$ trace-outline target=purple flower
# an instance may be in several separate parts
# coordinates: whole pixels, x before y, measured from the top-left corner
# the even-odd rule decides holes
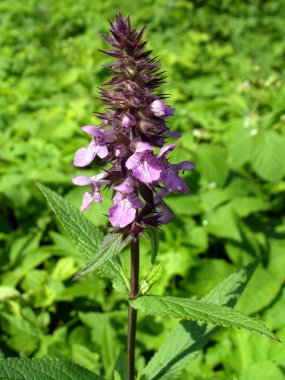
[[[151,183],[158,180],[160,176],[161,172],[161,168],[156,158],[152,153],[153,147],[148,144],[143,142],[139,142],[136,146],[136,149],[134,154],[130,156],[126,162],[126,167],[131,170],[134,177],[145,183]]]
[[[174,114],[175,110],[175,108],[168,107],[163,101],[159,100],[155,100],[150,104],[150,108],[153,114],[157,117],[166,117],[171,116]]]
[[[165,188],[161,188],[158,192],[154,198],[154,203],[156,207],[156,211],[158,214],[157,220],[159,224],[167,224],[171,221],[173,217],[173,213],[163,200],[163,197],[169,194],[169,190]]]
[[[116,231],[124,227],[124,233],[131,234],[136,238],[142,233],[145,225],[157,226],[168,223],[174,216],[164,201],[164,197],[170,192],[180,192],[188,194],[189,190],[186,184],[179,176],[179,171],[193,168],[194,164],[187,161],[175,165],[168,162],[167,154],[175,148],[174,144],[164,146],[166,139],[180,137],[180,133],[171,131],[166,123],[167,117],[172,116],[175,110],[164,103],[164,97],[159,97],[156,92],[164,80],[164,76],[160,69],[160,65],[156,58],[151,57],[151,50],[145,50],[146,43],[143,39],[143,28],[140,32],[132,28],[129,17],[123,19],[119,13],[111,23],[110,35],[102,35],[109,45],[109,49],[104,51],[108,55],[116,59],[107,66],[111,70],[112,78],[100,88],[101,100],[105,103],[106,109],[102,112],[96,113],[101,122],[97,127],[89,125],[82,128],[84,132],[93,137],[87,148],[82,148],[77,151],[74,160],[74,166],[85,167],[98,157],[102,160],[100,164],[108,164],[104,174],[92,177],[81,176],[74,178],[73,182],[81,186],[90,185],[92,190],[84,194],[81,210],[86,210],[93,201],[101,203],[100,187],[106,183],[113,191],[113,204],[109,210],[110,223]],[[155,152],[160,149],[159,154]]]
[[[134,221],[136,214],[136,209],[144,207],[144,203],[139,199],[135,192],[133,187],[134,181],[129,177],[120,185],[113,188],[118,191],[117,192],[114,198],[114,204],[109,210],[109,218],[111,223],[113,227],[117,228],[121,228],[125,227]]]
[[[129,116],[125,115],[122,120],[122,126],[126,128],[128,128],[134,125],[134,122]]]
[[[108,150],[106,144],[114,141],[115,137],[114,132],[110,130],[104,130],[98,129],[94,126],[86,126],[81,129],[88,134],[93,136],[92,140],[88,146],[88,148],[80,148],[76,153],[74,160],[74,165],[78,167],[82,167],[86,166],[92,162],[96,156],[100,157],[101,159],[106,157],[108,154]]]
[[[99,189],[102,185],[107,184],[111,181],[104,179],[108,175],[105,173],[100,173],[99,175],[91,176],[93,177],[83,176],[78,176],[74,178],[73,178],[72,182],[77,185],[82,186],[91,185],[91,190],[90,192],[86,192],[83,197],[83,202],[81,206],[81,211],[86,211],[90,206],[93,200],[94,201],[98,203],[102,202],[102,198]]]
[[[189,161],[184,161],[178,164],[170,164],[166,158],[166,154],[174,149],[176,145],[175,144],[171,144],[163,147],[157,157],[160,165],[161,165],[162,169],[159,181],[165,184],[171,191],[176,192],[181,192],[189,195],[190,191],[185,183],[179,176],[178,171],[181,170],[190,170],[194,168],[195,164]]]
[[[173,138],[179,138],[181,137],[181,133],[177,131],[171,131],[167,128],[164,132],[168,137]]]

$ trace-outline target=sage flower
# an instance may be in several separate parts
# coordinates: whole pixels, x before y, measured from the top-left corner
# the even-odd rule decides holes
[[[194,164],[188,160],[177,164],[169,162],[168,155],[175,148],[175,144],[166,144],[168,138],[180,138],[180,132],[170,130],[167,121],[169,117],[174,115],[175,108],[169,106],[165,101],[166,95],[157,95],[156,91],[165,80],[159,70],[160,66],[156,58],[151,58],[151,51],[145,50],[146,42],[142,40],[144,28],[139,32],[132,28],[129,17],[124,19],[121,15],[117,15],[111,24],[110,35],[101,35],[111,47],[103,52],[116,60],[106,67],[113,73],[111,79],[100,88],[101,100],[106,104],[106,112],[96,113],[101,122],[98,126],[89,125],[81,129],[93,138],[87,148],[80,148],[76,153],[73,164],[78,167],[84,167],[90,164],[96,159],[99,164],[105,168],[103,173],[92,177],[80,176],[74,178],[73,182],[80,186],[90,185],[92,190],[84,194],[81,210],[85,211],[94,202],[102,202],[100,188],[104,185],[113,190],[113,204],[110,208],[108,214],[110,223],[114,231],[121,231],[137,236],[142,233],[146,225],[158,226],[169,223],[172,218],[173,214],[165,202],[165,197],[172,192],[181,192],[186,194],[190,192],[185,182],[179,175],[180,171],[193,169]]]

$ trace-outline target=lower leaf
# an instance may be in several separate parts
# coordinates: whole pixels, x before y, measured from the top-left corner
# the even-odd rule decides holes
[[[51,359],[35,359],[10,358],[6,359],[0,359],[0,379],[19,380],[30,380],[32,379],[51,380],[103,380],[102,377],[74,363],[65,360]]]
[[[151,315],[167,317],[168,318],[178,318],[216,324],[222,326],[226,326],[242,328],[264,335],[274,340],[279,341],[269,329],[262,323],[243,314],[228,307],[206,302],[176,297],[150,296],[146,295],[129,301],[133,307]]]

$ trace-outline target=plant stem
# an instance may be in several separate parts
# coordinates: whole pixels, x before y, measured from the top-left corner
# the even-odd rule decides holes
[[[135,343],[136,331],[137,311],[129,304],[128,315],[128,380],[135,380]],[[132,298],[136,297],[138,293],[139,279],[139,239],[131,241],[131,281],[130,285],[131,285],[129,297]]]

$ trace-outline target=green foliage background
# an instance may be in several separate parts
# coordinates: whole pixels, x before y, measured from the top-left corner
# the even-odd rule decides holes
[[[42,357],[62,357],[70,359],[109,378],[115,365],[120,366],[124,355],[127,313],[124,299],[112,290],[108,281],[93,273],[72,283],[71,278],[83,266],[84,260],[63,233],[34,184],[37,180],[51,187],[78,207],[84,190],[71,185],[71,178],[77,174],[94,173],[94,168],[77,170],[72,165],[74,151],[89,142],[78,127],[97,122],[91,112],[102,110],[97,88],[108,78],[108,72],[100,66],[111,61],[97,50],[106,48],[98,33],[108,31],[107,19],[113,19],[116,12],[131,16],[133,25],[138,28],[148,23],[146,34],[150,47],[159,58],[169,79],[160,92],[172,94],[170,103],[178,110],[170,122],[172,129],[183,132],[172,161],[191,159],[197,163],[196,170],[184,176],[194,195],[169,197],[168,202],[175,212],[174,223],[162,229],[159,259],[163,269],[160,282],[153,287],[152,294],[160,294],[201,298],[230,273],[256,259],[260,259],[260,265],[238,303],[238,309],[264,321],[280,339],[285,339],[285,291],[285,223],[284,219],[285,167],[285,130],[284,33],[285,2],[281,1],[229,1],[143,0],[135,2],[111,0],[97,0],[0,1],[0,35],[1,45],[0,68],[0,240],[1,281],[0,286],[1,356]],[[243,331],[222,329],[182,375],[180,379],[285,379],[285,347]],[[140,315],[138,327],[138,367],[142,368],[161,344],[175,322]],[[94,206],[85,214],[104,231],[110,194],[106,192],[104,203]],[[150,268],[150,242],[146,239],[142,245],[142,280]],[[127,267],[128,256],[126,251],[122,256]]]

